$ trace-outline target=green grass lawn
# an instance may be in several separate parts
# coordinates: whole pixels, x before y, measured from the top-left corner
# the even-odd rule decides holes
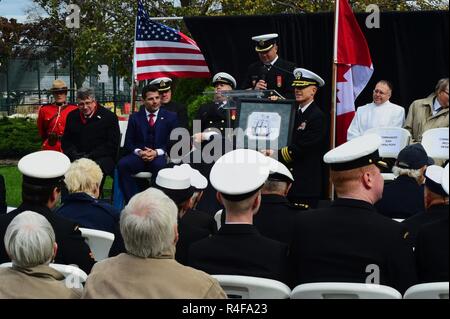
[[[8,206],[17,207],[21,202],[21,188],[22,176],[20,172],[18,171],[17,166],[0,166],[0,174],[4,176],[6,187],[6,198]],[[107,198],[110,196],[112,187],[112,178],[108,176],[106,179],[104,187],[104,197]]]

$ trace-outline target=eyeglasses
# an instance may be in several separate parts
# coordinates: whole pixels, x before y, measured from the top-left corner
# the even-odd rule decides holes
[[[380,90],[376,89],[373,91],[373,93],[383,95],[387,94],[386,93]]]

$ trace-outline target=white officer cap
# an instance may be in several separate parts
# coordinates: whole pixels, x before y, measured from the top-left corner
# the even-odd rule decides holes
[[[252,37],[252,40],[256,42],[255,52],[264,52],[268,51],[274,46],[276,42],[278,37],[278,33],[270,33],[272,34],[268,34],[260,35]]]
[[[220,72],[216,74],[215,74],[213,78],[212,83],[215,87],[216,83],[224,83],[229,85],[234,89],[235,89],[237,84],[235,78],[229,74],[224,72]]]
[[[292,174],[286,166],[280,162],[272,158],[268,157],[268,158],[270,162],[270,173],[268,179],[271,180],[285,181],[286,182],[291,183],[295,180],[294,179]]]
[[[171,79],[167,77],[161,77],[155,79],[150,82],[150,85],[154,85],[158,87],[158,91],[160,92],[164,92],[170,90],[171,88],[172,79]]]
[[[386,163],[381,161],[379,156],[378,149],[382,141],[380,136],[376,134],[367,134],[349,141],[331,150],[324,155],[324,162],[330,164],[331,170],[340,171],[348,170],[373,164],[385,168],[387,167]]]
[[[159,171],[155,183],[157,184],[154,186],[162,191],[177,204],[180,204],[191,197],[195,190],[191,185],[191,179],[189,174],[186,170],[170,168],[164,168]]]
[[[294,79],[294,80],[292,84],[293,87],[305,88],[309,86],[314,85],[320,87],[324,86],[325,82],[320,76],[313,72],[309,70],[302,68],[297,68],[293,71]]]
[[[64,180],[64,175],[70,167],[70,160],[64,153],[48,150],[31,153],[23,157],[22,157],[18,163],[18,169],[23,175],[23,181],[28,183],[40,185],[45,184],[50,184]]]
[[[176,170],[182,170],[186,172],[190,177],[190,185],[196,189],[199,190],[207,189],[206,188],[208,184],[208,181],[198,170],[194,169],[188,164],[183,164],[181,165],[172,167]]]
[[[444,196],[448,196],[448,192],[444,190],[442,183],[445,169],[440,166],[434,165],[430,165],[432,166],[428,166],[425,172],[425,176],[426,178],[425,182],[425,186],[431,191],[436,194]]]
[[[449,194],[449,164],[447,164],[444,169],[444,171],[442,177],[442,181],[441,183],[443,188],[447,194],[448,196]]]
[[[256,151],[248,149],[238,149],[225,154],[219,158],[213,166],[210,173],[210,180],[211,184],[216,190],[222,194],[225,199],[232,201],[240,201],[248,198],[257,192],[263,186],[269,175],[270,162],[267,157]]]

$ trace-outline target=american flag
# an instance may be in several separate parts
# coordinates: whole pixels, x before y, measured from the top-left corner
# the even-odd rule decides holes
[[[210,77],[210,72],[203,55],[194,40],[191,39],[182,33],[162,24],[150,20],[150,16],[146,13],[141,1],[138,1],[138,10],[136,26],[134,49],[134,77],[138,81],[160,77],[182,77],[187,78]]]

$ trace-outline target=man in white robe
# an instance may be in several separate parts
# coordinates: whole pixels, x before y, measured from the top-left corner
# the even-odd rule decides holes
[[[405,119],[405,112],[404,108],[389,101],[392,93],[392,86],[388,81],[382,80],[377,83],[373,92],[373,102],[365,105],[358,108],[354,117],[349,127],[347,134],[347,140],[350,140],[362,135],[369,129],[383,127],[403,127]]]

